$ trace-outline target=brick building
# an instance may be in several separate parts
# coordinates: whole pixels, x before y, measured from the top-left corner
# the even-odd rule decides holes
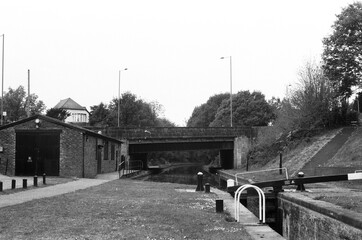
[[[119,162],[121,149],[121,141],[101,134],[42,115],[37,115],[15,122],[0,127],[0,174],[9,175],[41,175],[45,173],[50,176],[73,177],[80,177],[93,178],[98,174],[116,171],[117,166]]]

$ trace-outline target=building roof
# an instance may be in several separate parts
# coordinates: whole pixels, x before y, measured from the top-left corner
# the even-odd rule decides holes
[[[90,130],[85,128],[63,122],[54,118],[38,114],[37,114],[30,117],[14,122],[1,126],[0,127],[0,131],[7,128],[11,127],[30,121],[34,121],[35,119],[39,119],[41,120],[50,122],[59,125],[72,129],[76,130],[81,132],[82,134],[91,136],[96,137],[107,140],[120,143],[124,143],[121,140],[106,136],[96,132]]]
[[[77,103],[72,99],[71,98],[67,98],[67,99],[62,100],[53,108],[61,109],[65,109],[82,110],[87,110],[85,109],[87,108],[83,107]]]

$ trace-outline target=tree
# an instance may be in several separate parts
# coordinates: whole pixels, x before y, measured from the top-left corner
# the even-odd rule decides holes
[[[155,122],[157,118],[155,110],[151,105],[152,104],[147,103],[140,99],[137,99],[137,96],[129,92],[125,92],[127,93],[122,94],[120,101],[120,123],[122,126],[133,127],[151,126],[155,126]],[[117,125],[118,109],[118,99],[114,99],[109,105],[111,121],[115,127]]]
[[[290,99],[293,114],[289,110],[288,116],[295,116],[295,125],[299,125],[298,128],[311,128],[325,126],[330,122],[331,110],[337,105],[333,98],[335,93],[330,81],[327,80],[320,66],[309,62],[303,67],[299,73],[299,86],[294,90]]]
[[[120,112],[120,126],[125,127],[138,127],[153,126],[157,126],[161,124],[166,124],[166,122],[158,117],[162,111],[162,105],[156,102],[148,103],[141,99],[137,99],[137,96],[129,92],[125,92],[119,100]],[[92,106],[91,109],[90,124],[93,126],[118,126],[118,98],[114,98],[108,105],[101,103],[100,105]]]
[[[27,117],[27,111],[28,109],[31,115],[38,114],[42,113],[45,109],[44,103],[40,100],[38,102],[38,96],[34,94],[30,95],[27,102],[26,93],[23,86],[20,86],[16,89],[9,88],[8,92],[4,96],[4,110],[7,114],[7,121],[16,121],[21,119]]]
[[[272,106],[269,105],[264,96],[261,92],[255,91],[251,93],[248,91],[241,91],[233,96],[233,120],[234,126],[240,127],[249,126],[267,126],[275,117]],[[213,127],[229,126],[230,122],[230,101],[231,100],[227,99],[222,101],[221,105],[218,109],[214,121],[209,125]]]
[[[47,109],[46,116],[47,116],[57,119],[61,121],[64,121],[68,116],[69,118],[70,114],[67,110],[63,109],[56,108],[52,108],[48,110]]]
[[[109,110],[107,105],[103,103],[98,104],[100,105],[95,105],[90,107],[90,115],[89,119],[90,125],[95,126],[102,126],[109,125],[109,120],[110,110]]]
[[[362,70],[362,3],[358,2],[355,2],[342,10],[341,14],[337,15],[337,19],[332,27],[333,33],[323,41],[324,47],[324,51],[322,56],[323,60],[323,68],[327,77],[332,83],[337,92],[337,96],[343,99],[349,98],[352,94],[353,87],[360,86],[361,84]]]
[[[26,105],[27,105],[26,108],[29,108],[30,116],[37,114],[41,114],[46,108],[46,107],[42,100],[38,100],[38,96],[34,94],[29,94],[31,95],[27,98]]]
[[[201,105],[202,106],[195,107],[191,116],[187,123],[188,128],[189,127],[209,127],[211,123],[215,120],[215,118],[217,111],[221,105],[222,101],[229,98],[230,95],[227,93],[223,93],[221,94],[217,94],[213,96],[210,97],[207,102]]]
[[[165,118],[157,118],[155,127],[176,127],[176,124]]]

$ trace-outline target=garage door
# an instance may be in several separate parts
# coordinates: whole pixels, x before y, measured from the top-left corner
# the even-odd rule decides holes
[[[41,175],[44,173],[49,176],[59,176],[59,158],[60,136],[60,132],[49,132],[45,131],[41,132],[16,132],[16,158],[15,175]]]

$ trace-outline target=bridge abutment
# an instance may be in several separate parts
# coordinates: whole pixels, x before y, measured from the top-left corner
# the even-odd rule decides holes
[[[249,137],[244,136],[239,137],[235,138],[234,142],[233,163],[233,168],[236,169],[240,169],[241,167],[246,165],[247,157],[248,152],[251,146]]]

